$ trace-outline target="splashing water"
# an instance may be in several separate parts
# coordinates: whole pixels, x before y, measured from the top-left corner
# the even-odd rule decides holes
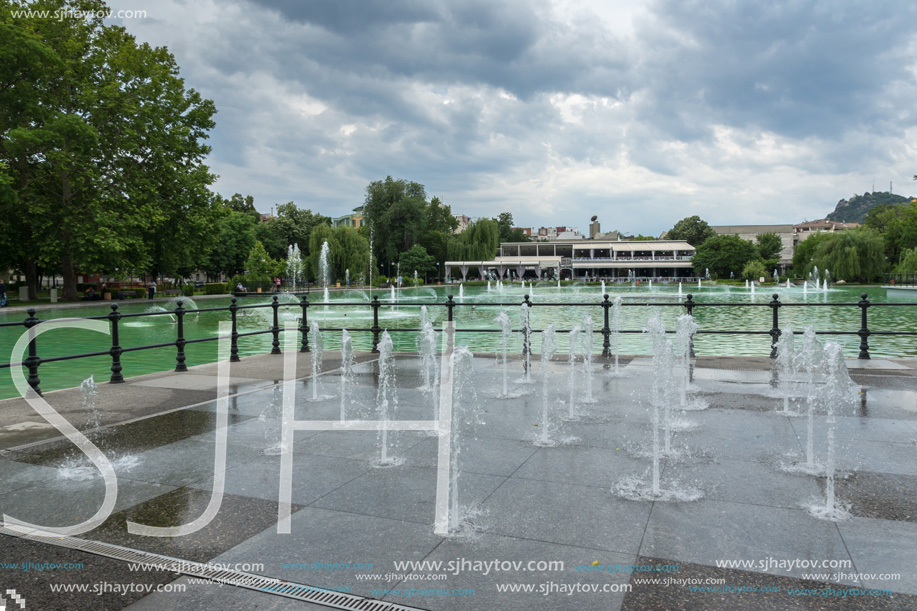
[[[806,467],[810,473],[815,474],[820,472],[820,466],[815,464],[814,439],[814,413],[818,402],[820,385],[823,381],[824,373],[824,348],[822,344],[817,338],[813,326],[805,327],[801,351],[799,355],[801,362],[799,369],[805,373],[806,379],[806,407],[807,429],[806,458]]]
[[[512,335],[512,328],[510,319],[505,311],[501,311],[494,320],[501,328],[500,350],[502,357],[502,392],[501,397],[505,398],[509,396],[508,387],[508,365],[507,356],[509,343]]]
[[[794,363],[796,362],[795,349],[795,340],[793,331],[791,326],[787,325],[783,330],[777,342],[777,355],[775,364],[781,383],[783,394],[783,413],[787,416],[790,412],[790,401],[793,376],[795,372]]]
[[[341,356],[342,362],[340,380],[340,418],[342,422],[347,421],[347,409],[350,403],[349,394],[349,390],[353,382],[354,373],[355,359],[352,338],[347,330],[343,328],[341,339]]]
[[[474,437],[477,427],[483,424],[476,389],[476,378],[473,367],[473,354],[466,346],[458,346],[451,355],[453,371],[453,393],[451,433],[450,440],[450,466],[448,528],[448,536],[460,536],[474,533],[474,526],[468,519],[475,514],[459,503],[460,483],[464,455],[468,450],[467,445]]]
[[[569,364],[568,385],[568,407],[567,420],[580,420],[575,408],[577,387],[576,378],[576,359],[577,345],[583,329],[577,325],[572,328],[569,334],[569,356],[568,360]]]
[[[614,356],[615,374],[619,374],[620,333],[623,327],[624,323],[622,300],[622,296],[616,296],[614,300],[612,309],[611,332],[611,343]]]
[[[837,408],[843,405],[851,399],[851,382],[840,344],[833,342],[828,342],[824,348],[826,373],[825,388],[823,394],[827,415],[827,454],[825,467],[826,483],[826,497],[824,506],[820,508],[809,507],[809,511],[814,517],[836,521],[848,519],[850,515],[845,505],[838,503],[835,497],[835,458],[836,450],[835,445],[836,427],[837,423],[835,413]]]
[[[676,381],[678,385],[679,393],[678,402],[681,409],[688,409],[687,395],[689,382],[691,377],[691,349],[694,335],[698,332],[698,325],[692,315],[685,314],[678,317],[676,321],[676,330],[674,348],[676,359]],[[694,409],[700,409],[701,405],[693,405]]]
[[[323,358],[324,342],[317,322],[313,320],[310,324],[310,333],[312,337],[311,367],[312,373],[312,394],[311,401],[317,401],[321,398],[318,393],[319,387],[319,376],[321,372]]]
[[[298,284],[303,274],[303,263],[300,250],[297,244],[293,244],[288,247],[288,253],[286,271],[288,279],[291,280],[294,293]]]
[[[81,400],[83,409],[88,412],[87,427],[96,429],[100,427],[101,415],[96,403],[96,396],[98,393],[97,387],[94,381],[94,376],[90,374],[90,377],[84,379],[80,385]]]
[[[398,406],[392,338],[386,330],[382,334],[378,347],[379,351],[378,367],[379,367],[378,385],[376,397],[376,407],[379,419],[384,425],[393,419]],[[374,467],[383,468],[396,466],[403,463],[403,458],[389,455],[389,437],[387,428],[383,427],[380,432],[380,457],[372,463]]]
[[[582,321],[583,332],[582,343],[583,366],[584,376],[584,396],[581,403],[588,404],[592,404],[596,402],[593,393],[593,379],[592,362],[594,347],[594,325],[592,317],[588,314],[584,314]]]
[[[524,348],[524,374],[522,382],[527,384],[532,383],[531,372],[531,335],[530,312],[530,305],[523,303],[520,308],[520,317],[522,329]]]
[[[262,454],[267,455],[279,455],[283,453],[283,440],[281,432],[282,412],[282,386],[278,385],[273,387],[270,401],[258,417],[262,425],[265,444]]]
[[[542,333],[541,357],[542,371],[542,414],[541,429],[535,444],[542,447],[552,447],[557,445],[557,441],[551,438],[553,425],[552,410],[550,409],[549,386],[549,363],[557,351],[555,335],[555,326],[552,322]]]

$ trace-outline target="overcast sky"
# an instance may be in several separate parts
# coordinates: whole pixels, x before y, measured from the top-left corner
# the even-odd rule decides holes
[[[390,175],[419,182],[458,212],[476,218],[510,210],[518,226],[571,225],[586,231],[590,215],[597,214],[604,230],[658,234],[682,218],[696,213],[712,224],[794,223],[826,216],[840,199],[874,190],[917,195],[917,6],[913,1],[754,1],[394,0],[112,0],[112,9],[146,9],[148,18],[118,21],[140,40],[170,48],[188,85],[214,101],[218,110],[209,164],[220,177],[214,188],[227,197],[235,192],[253,195],[260,211],[287,200],[329,216],[343,215],[362,203],[367,183]]]

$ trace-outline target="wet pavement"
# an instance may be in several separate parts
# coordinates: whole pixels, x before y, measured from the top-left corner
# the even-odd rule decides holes
[[[118,501],[109,519],[80,538],[190,562],[227,564],[242,572],[379,600],[387,607],[434,609],[917,609],[917,380],[914,362],[899,360],[847,361],[859,394],[840,408],[837,425],[837,496],[851,517],[837,522],[813,518],[806,506],[824,504],[826,477],[799,474],[789,467],[805,459],[806,418],[783,414],[783,394],[769,359],[700,357],[696,362],[688,407],[701,408],[676,412],[672,454],[661,462],[663,490],[700,493],[693,501],[631,500],[620,492],[623,482],[649,482],[651,439],[649,384],[653,374],[649,357],[624,358],[617,376],[598,356],[592,368],[595,403],[577,406],[578,420],[558,421],[551,448],[534,444],[543,427],[542,376],[548,375],[548,408],[567,415],[571,370],[562,353],[544,371],[535,356],[531,384],[521,384],[522,360],[510,359],[510,398],[499,398],[503,373],[492,355],[478,355],[456,422],[466,432],[456,457],[463,533],[445,538],[433,533],[439,438],[422,431],[389,432],[389,450],[401,463],[385,469],[372,466],[380,454],[379,434],[367,430],[296,431],[293,442],[292,526],[289,534],[277,533],[280,457],[282,356],[253,356],[233,365],[227,439],[225,491],[214,520],[190,536],[146,537],[127,532],[127,522],[172,527],[198,519],[211,501],[216,451],[216,365],[138,377],[120,385],[100,384],[95,400],[101,428],[87,431],[90,415],[77,388],[46,394],[46,399],[108,455],[118,479]],[[0,586],[25,596],[29,608],[208,609],[224,606],[276,609],[328,608],[259,590],[216,583],[178,572],[131,570],[129,563],[64,547],[0,533]],[[64,526],[86,520],[100,506],[106,489],[97,469],[19,399],[0,403],[0,512],[44,526]],[[328,353],[314,395],[308,354],[298,354],[295,420],[340,420],[342,383],[337,353]],[[400,354],[396,366],[397,420],[432,420],[436,395],[421,389],[420,359]],[[374,355],[362,354],[353,379],[346,381],[348,419],[373,419],[379,377]],[[816,460],[824,463],[827,417],[815,415]],[[60,567],[12,569],[13,563],[61,563]],[[168,589],[120,593],[111,584]],[[796,385],[790,410],[802,409],[804,401]],[[59,585],[86,586],[86,591],[52,592]],[[429,563],[421,567],[401,566],[406,561]]]

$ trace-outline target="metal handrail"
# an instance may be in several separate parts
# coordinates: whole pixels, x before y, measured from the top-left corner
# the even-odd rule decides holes
[[[28,368],[28,385],[40,395],[39,366],[44,363],[109,355],[112,359],[110,383],[123,383],[121,359],[122,353],[175,346],[176,350],[176,372],[187,371],[185,345],[220,340],[219,336],[191,339],[184,338],[184,316],[192,313],[229,311],[231,315],[230,361],[239,362],[238,337],[273,334],[271,354],[281,354],[279,334],[285,330],[279,326],[279,308],[302,308],[297,332],[301,334],[300,352],[310,352],[309,341],[308,308],[312,305],[304,294],[299,303],[280,303],[275,295],[270,303],[239,306],[234,296],[229,306],[186,310],[182,307],[183,299],[176,300],[176,309],[172,311],[144,312],[124,314],[118,311],[118,304],[111,304],[110,314],[83,318],[97,320],[108,320],[111,324],[111,346],[108,350],[44,358],[38,357],[36,336],[29,340],[27,358],[21,362],[0,363],[0,369],[22,366]],[[855,307],[860,309],[861,317],[859,330],[829,330],[816,332],[822,335],[856,335],[860,337],[858,359],[870,359],[868,339],[872,335],[917,335],[915,331],[873,331],[868,328],[868,309],[874,307],[917,306],[917,302],[871,303],[864,292],[859,302],[827,303],[781,303],[777,294],[767,303],[694,302],[692,294],[687,294],[685,300],[621,302],[622,307],[678,307],[693,315],[696,308],[727,307],[771,308],[771,328],[767,330],[725,330],[699,329],[698,334],[725,335],[769,335],[771,339],[771,358],[776,357],[777,343],[780,337],[779,309],[785,307]],[[383,307],[402,306],[446,307],[448,321],[454,321],[454,309],[465,307],[513,307],[525,304],[531,307],[598,307],[603,309],[603,327],[593,332],[603,336],[603,356],[610,356],[610,311],[613,305],[606,293],[601,301],[569,302],[532,302],[527,294],[521,302],[464,303],[455,301],[450,294],[444,302],[405,301],[384,305],[376,294],[368,305],[365,301],[322,303],[325,307],[369,306],[374,314],[371,328],[354,328],[347,331],[372,333],[372,352],[377,352],[382,329],[379,325],[379,309]],[[166,315],[176,317],[176,341],[122,348],[119,342],[119,320],[126,318]],[[239,333],[237,329],[237,311],[270,308],[273,312],[272,324],[268,329]],[[37,319],[35,308],[30,308],[24,321],[0,323],[0,327],[22,326],[28,329],[47,322]],[[458,333],[501,333],[499,329],[458,329]],[[643,330],[616,330],[620,334],[638,334]],[[419,332],[414,328],[401,328],[389,332]],[[523,353],[531,352],[530,342],[523,342]],[[529,329],[528,333],[538,333],[543,329]],[[330,331],[341,331],[341,328],[326,327]],[[557,330],[563,334],[569,330]]]

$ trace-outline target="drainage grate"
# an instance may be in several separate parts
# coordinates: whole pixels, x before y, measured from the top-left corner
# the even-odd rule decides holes
[[[0,527],[0,534],[72,549],[131,563],[141,563],[188,576],[207,579],[222,584],[230,585],[348,611],[421,611],[417,608],[350,594],[329,591],[306,585],[174,558],[101,542],[54,534],[32,529]]]

